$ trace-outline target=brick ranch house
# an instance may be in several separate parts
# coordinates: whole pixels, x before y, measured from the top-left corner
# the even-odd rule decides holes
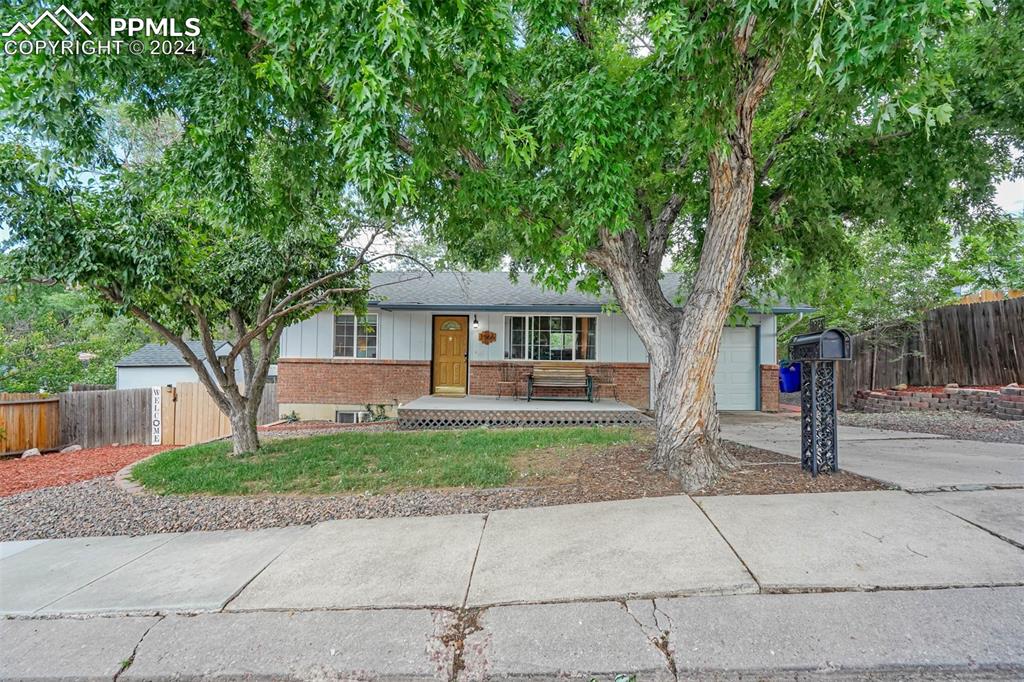
[[[579,363],[614,380],[616,399],[644,410],[651,406],[649,355],[624,315],[605,311],[612,299],[598,298],[571,287],[563,294],[533,285],[526,274],[514,283],[505,272],[438,273],[417,275],[406,272],[373,273],[371,280],[376,298],[370,302],[366,318],[359,320],[350,312],[327,310],[287,328],[281,337],[278,370],[278,400],[281,414],[296,413],[300,418],[357,421],[366,417],[369,406],[392,415],[396,407],[423,395],[498,395],[498,383],[514,367],[525,369],[544,362]],[[777,408],[776,313],[809,312],[811,308],[780,305],[768,311],[748,309],[749,325],[725,328],[715,382],[719,409],[733,411],[773,410]],[[666,274],[661,284],[672,301],[679,283],[678,275]]]

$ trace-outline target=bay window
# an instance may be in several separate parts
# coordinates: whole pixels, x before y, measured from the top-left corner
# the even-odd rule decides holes
[[[570,361],[577,360],[596,360],[596,317],[535,315],[533,316],[507,316],[505,322],[504,354],[506,359]]]

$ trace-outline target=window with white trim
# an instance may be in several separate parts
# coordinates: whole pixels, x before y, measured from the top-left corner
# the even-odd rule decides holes
[[[596,359],[596,328],[597,318],[590,316],[567,316],[536,315],[532,316],[506,316],[505,323],[504,355],[506,359],[551,360],[567,361]]]
[[[340,423],[351,424],[372,421],[372,419],[369,412],[363,411],[347,411],[337,410],[335,416],[335,422]]]
[[[334,357],[353,358],[377,358],[377,337],[378,317],[376,313],[358,317],[353,314],[336,314],[334,332]]]

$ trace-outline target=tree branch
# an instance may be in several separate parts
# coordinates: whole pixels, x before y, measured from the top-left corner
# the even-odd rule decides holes
[[[770,151],[762,165],[759,172],[759,176],[765,176],[777,160],[779,149],[782,145],[794,136],[799,129],[801,124],[809,116],[809,110],[803,109],[793,118],[787,126],[775,139],[772,144]]]
[[[646,256],[649,267],[660,269],[671,230],[684,202],[683,197],[677,193],[673,193],[666,202],[658,216],[657,220],[653,222],[648,234]]]
[[[220,360],[217,355],[213,337],[207,317],[198,306],[193,304],[190,308],[197,320],[200,332],[200,340],[203,346],[207,363],[213,372],[215,377],[223,389],[224,393],[229,399],[233,397],[233,392],[236,385],[234,370],[233,357],[231,360],[230,371],[220,365]]]
[[[578,11],[572,22],[572,33],[574,37],[580,44],[589,49],[593,46],[587,25],[588,19],[587,15],[590,7],[590,0],[579,0],[578,5]]]
[[[180,352],[183,358],[196,373],[198,378],[218,405],[222,412],[226,414],[230,413],[230,405],[221,387],[213,381],[203,363],[184,340],[135,304],[127,304],[128,311],[148,325],[152,329],[164,338]],[[122,296],[112,287],[97,286],[96,289],[110,301],[118,305],[126,305]]]
[[[251,344],[247,344],[241,353],[243,368],[243,384],[246,390],[251,387],[254,375],[255,365]],[[229,308],[229,319],[235,331],[236,338],[242,338],[246,335],[247,331],[245,323],[240,312],[236,307]]]

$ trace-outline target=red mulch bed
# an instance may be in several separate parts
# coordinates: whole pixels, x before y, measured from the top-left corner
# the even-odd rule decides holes
[[[127,465],[172,447],[166,446],[125,445],[86,449],[65,454],[55,453],[23,459],[17,458],[0,460],[0,497],[35,489],[68,484],[114,474]]]

